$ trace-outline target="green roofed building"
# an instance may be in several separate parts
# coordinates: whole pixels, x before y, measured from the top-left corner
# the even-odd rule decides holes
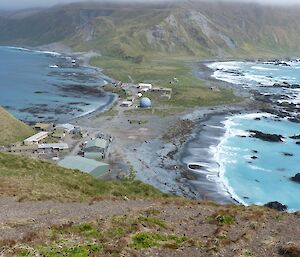
[[[59,165],[65,168],[72,169],[80,170],[82,172],[87,173],[95,177],[99,177],[109,171],[109,165],[105,163],[104,163],[94,160],[78,156],[69,156],[58,162],[58,166]]]
[[[96,139],[88,141],[84,148],[83,147],[84,157],[91,159],[97,160],[101,160],[104,159],[107,151],[108,145],[108,141],[104,139],[98,138],[96,138]]]

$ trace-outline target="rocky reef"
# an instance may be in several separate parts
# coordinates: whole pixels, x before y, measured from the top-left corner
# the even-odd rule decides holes
[[[264,141],[273,142],[283,142],[284,137],[282,135],[272,134],[264,133],[260,131],[254,130],[249,130],[250,134],[251,133],[250,137],[260,139]]]

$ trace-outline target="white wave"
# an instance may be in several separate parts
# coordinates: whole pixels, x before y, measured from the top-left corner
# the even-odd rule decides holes
[[[57,52],[51,51],[46,51],[38,50],[30,49],[22,47],[6,46],[5,47],[5,48],[19,50],[19,51],[30,52],[44,54],[46,54],[54,56],[61,56],[61,54]]]
[[[231,74],[220,71],[215,71],[213,75],[211,76],[218,80],[224,81],[228,83],[237,84],[243,84],[245,82],[243,77],[239,76],[234,76]]]
[[[57,52],[51,51],[47,51],[33,50],[33,52],[44,54],[46,54],[54,56],[61,56],[61,54]]]
[[[237,132],[240,133],[240,131],[232,129],[232,125],[233,126],[237,124],[236,119],[252,119],[267,116],[265,117],[270,117],[275,116],[268,113],[253,113],[249,114],[240,114],[230,117],[223,122],[226,129],[225,135],[224,136],[216,147],[216,149],[213,159],[220,165],[218,170],[219,174],[219,180],[222,185],[226,190],[231,197],[243,205],[247,206],[248,204],[236,194],[234,188],[231,187],[228,180],[225,175],[226,171],[225,167],[233,158],[228,150],[226,144],[229,139],[237,135]]]
[[[249,82],[253,82],[260,83],[264,85],[272,85],[277,81],[272,78],[269,78],[265,76],[261,75],[256,75],[248,73],[245,73],[245,74],[244,78]]]
[[[21,47],[7,46],[5,48],[17,50],[22,51],[32,51],[32,50],[25,48]]]
[[[234,190],[229,184],[229,182],[225,176],[226,169],[225,168],[225,162],[224,158],[221,157],[221,150],[222,146],[230,137],[230,136],[227,129],[227,131],[225,134],[225,135],[218,146],[217,145],[218,150],[215,155],[214,158],[219,164],[219,179],[220,183],[227,193],[234,199],[240,203],[246,206],[247,204],[236,194]]]
[[[234,70],[240,67],[243,63],[244,62],[237,62],[233,61],[235,62],[218,62],[207,64],[207,68],[208,67],[211,69],[215,70],[219,69],[228,70],[232,69]]]
[[[218,129],[222,129],[224,127],[212,125],[208,125],[207,127]]]
[[[216,175],[207,175],[206,177],[208,181],[213,182],[219,182],[219,177]]]
[[[229,72],[227,71],[231,71],[242,72],[241,68],[245,64],[251,66],[247,69],[266,71],[276,71],[280,68],[275,68],[265,67],[258,65],[250,65],[254,63],[248,62],[250,63],[242,62],[217,62],[206,65],[210,68],[214,70],[212,77],[219,80],[234,84],[248,84],[248,86],[255,86],[256,84],[260,84],[264,86],[271,86],[275,83],[278,83],[286,81],[290,83],[295,83],[298,78],[292,77],[270,77],[266,75],[262,75],[254,74],[247,72],[242,75]],[[292,68],[300,69],[300,67],[294,67]]]
[[[236,119],[235,118],[241,119],[252,120],[256,118],[271,117],[275,117],[275,115],[268,113],[251,113],[249,114],[245,114],[237,115],[232,118]]]
[[[257,166],[253,165],[249,165],[250,168],[254,170],[262,171],[267,172],[272,172],[272,170],[267,169]]]
[[[270,68],[259,66],[252,66],[251,69],[259,70],[266,71],[276,71],[280,69],[274,68]]]

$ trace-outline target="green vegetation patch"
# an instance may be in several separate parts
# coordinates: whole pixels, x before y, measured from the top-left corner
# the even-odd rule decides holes
[[[132,245],[133,248],[138,250],[147,248],[151,248],[170,244],[177,245],[178,247],[188,240],[188,238],[184,236],[168,235],[161,234],[155,233],[148,231],[144,231],[146,232],[140,232],[134,235],[132,239],[133,242]]]
[[[22,256],[31,257],[35,256],[54,257],[59,257],[63,256],[68,257],[85,257],[89,256],[94,255],[102,251],[103,248],[102,245],[94,243],[88,244],[76,244],[67,246],[62,243],[54,244],[56,243],[51,243],[51,244],[44,246],[38,246],[33,249],[29,250],[23,250],[20,255]]]
[[[114,216],[110,219],[100,219],[90,223],[75,224],[71,222],[54,226],[45,231],[40,231],[41,234],[34,237],[29,237],[25,244],[15,245],[15,250],[23,256],[44,256],[48,257],[65,256],[76,256],[80,257],[95,256],[119,256],[125,250],[129,250],[133,251],[155,247],[165,247],[175,249],[179,248],[184,244],[188,246],[193,241],[185,236],[175,234],[165,222],[154,216],[133,216],[124,215],[120,216]]]
[[[141,216],[137,219],[140,221],[152,224],[157,225],[162,228],[167,228],[167,224],[162,220],[158,218],[149,216]]]
[[[127,94],[125,90],[122,88],[121,87],[110,84],[107,84],[102,87],[104,91],[114,93],[119,95],[119,97],[124,98],[126,98]]]
[[[207,218],[207,220],[212,223],[214,223],[218,225],[231,225],[235,224],[235,217],[229,214],[215,214],[211,216]]]

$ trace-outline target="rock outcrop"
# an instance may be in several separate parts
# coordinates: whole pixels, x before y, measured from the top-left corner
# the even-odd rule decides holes
[[[286,205],[279,203],[281,202],[274,201],[276,202],[270,202],[264,205],[265,207],[277,210],[278,211],[282,211],[282,212],[287,210],[288,207]]]
[[[249,130],[250,134],[251,133],[250,137],[255,138],[262,139],[260,140],[271,142],[283,142],[284,137],[282,135],[272,134],[264,133],[260,131],[254,130]]]
[[[300,173],[298,173],[293,177],[290,179],[295,182],[300,183]]]

